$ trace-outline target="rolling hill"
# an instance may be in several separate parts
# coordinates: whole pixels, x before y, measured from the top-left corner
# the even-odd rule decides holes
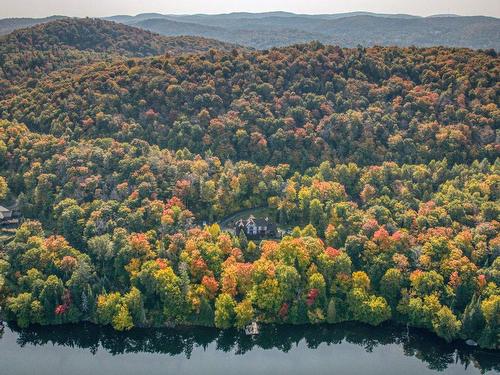
[[[4,35],[10,33],[16,29],[25,28],[36,25],[53,21],[59,19],[65,18],[67,17],[54,15],[49,17],[41,18],[10,18],[0,19],[0,35]]]
[[[86,19],[66,18],[15,31],[7,35],[0,37],[0,77],[9,80],[17,80],[30,76],[36,76],[63,68],[75,67],[98,61],[120,58],[141,57],[166,54],[191,53],[210,50],[208,49],[230,50],[236,47],[235,45],[200,37],[185,36],[181,37],[166,37],[141,29],[105,20],[85,18]]]
[[[168,38],[151,32],[126,25],[104,20],[88,18],[81,19],[72,18],[58,20],[15,31],[1,39],[1,47],[3,52],[11,52],[15,49],[45,51],[72,48],[83,51],[104,52],[137,57],[163,54],[167,52],[175,53],[182,52],[194,52],[211,48],[224,49],[230,49],[236,46],[217,41],[200,38],[196,39],[190,38],[184,41],[178,38]]]

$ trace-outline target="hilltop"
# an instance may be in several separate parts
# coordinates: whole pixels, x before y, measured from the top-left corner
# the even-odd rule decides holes
[[[201,37],[167,37],[145,30],[105,20],[87,18],[83,19],[73,18],[65,18],[14,31],[0,38],[0,78],[12,79],[17,80],[26,76],[35,76],[62,68],[79,66],[94,62],[108,59],[130,57],[141,57],[167,54],[194,53],[211,49],[230,50],[236,47],[235,45]]]
[[[83,51],[88,51],[112,53],[129,56],[152,56],[166,53],[193,52],[213,48],[229,50],[235,46],[217,41],[203,38],[190,38],[186,39],[165,37],[155,33],[134,27],[100,19],[88,18],[68,18],[54,21],[15,31],[2,39],[2,51],[11,52],[15,49],[46,51],[60,49],[72,48]]]
[[[15,30],[29,27],[44,23],[53,21],[59,19],[65,18],[67,17],[54,15],[49,17],[41,18],[10,18],[0,19],[0,35],[8,34]]]

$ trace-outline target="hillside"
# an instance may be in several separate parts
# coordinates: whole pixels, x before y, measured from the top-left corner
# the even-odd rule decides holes
[[[212,48],[216,49],[229,50],[237,46],[200,37],[166,37],[144,30],[104,20],[87,18],[83,19],[68,18],[41,24],[33,27],[15,31],[0,38],[0,78],[17,80],[27,74],[35,76],[62,68],[84,65],[89,63],[106,59],[130,57],[139,57],[169,54],[189,53],[206,51]]]
[[[192,38],[185,40],[174,38],[168,38],[140,29],[99,19],[86,18],[74,19],[59,20],[16,31],[2,38],[2,52],[9,53],[15,49],[43,51],[71,48],[83,51],[105,52],[128,56],[147,56],[158,55],[167,53],[194,52],[211,48],[226,49],[233,47],[220,42],[203,39],[196,39]]]
[[[120,139],[131,141],[136,138],[171,149],[187,149],[197,153],[209,152],[225,160],[250,160],[257,163],[287,163],[300,170],[314,165],[320,160],[374,164],[389,160],[423,162],[445,157],[451,162],[461,163],[484,158],[492,160],[499,150],[494,131],[500,120],[495,104],[498,85],[499,59],[494,55],[463,49],[432,48],[428,49],[396,48],[344,49],[313,43],[263,52],[243,53],[216,52],[179,58],[172,56],[89,66],[76,73],[54,74],[34,86],[15,89],[16,94],[0,102],[5,118],[25,123],[34,130],[70,138],[110,136],[127,127]]]

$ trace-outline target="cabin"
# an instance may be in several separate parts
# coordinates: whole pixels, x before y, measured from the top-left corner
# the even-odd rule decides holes
[[[0,205],[0,220],[7,219],[11,218],[12,216],[12,211],[8,209],[3,206]]]
[[[3,229],[14,228],[18,226],[19,222],[19,212],[16,210],[12,210],[0,205],[0,228]]]
[[[272,237],[276,237],[277,233],[277,225],[272,220],[267,217],[263,218],[255,218],[252,214],[246,219],[241,219],[236,221],[234,230],[237,236],[243,231],[248,239],[258,239]]]

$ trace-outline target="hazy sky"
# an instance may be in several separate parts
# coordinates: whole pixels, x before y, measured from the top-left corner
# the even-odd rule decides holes
[[[335,13],[353,11],[368,11],[384,13],[405,13],[419,15],[428,15],[442,13],[453,13],[463,15],[486,15],[500,17],[500,0],[350,0],[339,1],[331,0],[180,0],[175,1],[167,0],[0,0],[0,18],[13,17],[41,17],[56,14],[72,16],[106,16],[118,14],[134,14],[146,12],[171,13],[224,13],[238,11],[258,12],[280,10],[302,13]]]

